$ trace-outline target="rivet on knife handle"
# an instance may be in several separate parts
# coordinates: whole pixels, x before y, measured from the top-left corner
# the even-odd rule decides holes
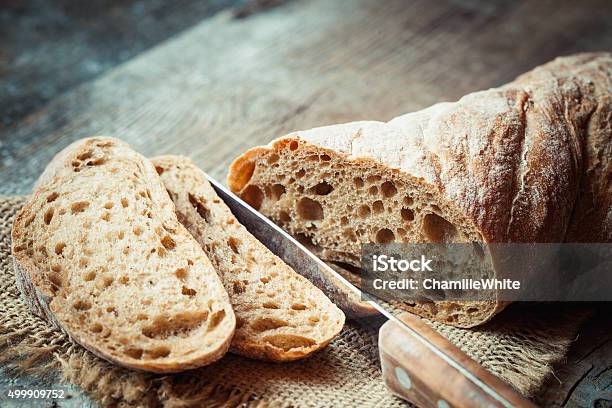
[[[379,351],[385,384],[394,394],[415,404],[420,407],[429,407],[444,408],[448,407],[459,408],[536,407],[531,402],[518,394],[507,384],[486,370],[416,316],[406,313],[399,316],[400,320],[456,363],[456,366],[451,365],[415,336],[409,334],[401,323],[389,319],[381,328],[379,334]]]

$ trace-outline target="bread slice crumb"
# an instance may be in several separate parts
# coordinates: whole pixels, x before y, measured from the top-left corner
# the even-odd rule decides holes
[[[237,319],[237,329],[231,346],[231,350],[248,357],[276,361],[288,361],[303,358],[322,348],[338,335],[344,324],[345,316],[320,290],[272,253],[240,224],[212,188],[204,173],[187,158],[176,156],[162,156],[151,159],[175,205],[179,219],[199,242],[217,270],[229,294]]]
[[[235,317],[227,294],[211,263],[198,244],[176,218],[174,208],[152,164],[124,143],[114,138],[96,137],[77,141],[58,154],[45,170],[29,200],[16,216],[12,232],[12,249],[18,284],[25,299],[34,312],[52,322],[77,342],[102,358],[126,367],[160,373],[174,372],[205,365],[220,358],[228,349],[235,327]]]

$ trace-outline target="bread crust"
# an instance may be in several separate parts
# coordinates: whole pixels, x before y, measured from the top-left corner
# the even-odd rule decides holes
[[[17,285],[25,302],[33,313],[50,322],[76,342],[98,356],[121,366],[139,370],[161,373],[177,372],[206,365],[220,358],[227,352],[232,338],[235,325],[235,317],[231,308],[228,297],[214,273],[210,276],[216,281],[220,304],[225,305],[223,327],[227,330],[221,338],[209,346],[207,351],[174,358],[141,358],[121,357],[116,353],[111,352],[83,327],[77,327],[65,320],[67,311],[61,309],[60,314],[53,311],[51,306],[57,294],[50,290],[53,284],[48,281],[48,272],[36,258],[17,246],[21,245],[29,222],[25,218],[38,216],[34,210],[35,203],[41,199],[41,194],[49,194],[45,186],[55,181],[56,177],[63,178],[62,172],[71,165],[72,160],[94,143],[111,144],[118,149],[131,149],[123,142],[115,138],[103,137],[95,137],[80,140],[70,145],[55,157],[40,177],[29,200],[16,216],[12,232],[12,251]],[[152,165],[145,159],[135,153],[130,153],[141,159],[143,171],[149,178],[154,196],[162,201],[161,210],[165,218],[169,213],[174,219],[166,219],[183,229],[175,233],[191,243],[195,251],[200,251],[202,258],[209,262],[197,244],[185,229],[177,221],[173,211],[173,206],[162,185]],[[215,281],[210,290],[215,291]],[[156,192],[162,192],[159,197]]]
[[[296,132],[273,141],[268,145],[252,149],[236,159],[229,168],[228,184],[233,191],[240,194],[249,186],[250,174],[257,174],[257,160],[296,143],[342,159],[349,163],[375,168],[389,177],[399,177],[433,194],[447,205],[451,216],[471,224],[480,236],[478,240],[487,243],[522,242],[610,242],[612,238],[612,158],[611,101],[612,55],[608,53],[592,53],[559,58],[532,71],[501,87],[466,95],[456,102],[439,103],[421,111],[400,116],[388,122],[355,122]],[[484,323],[504,307],[506,302],[494,301],[487,305],[483,313],[460,325],[472,326]],[[436,319],[436,314],[420,309],[411,310]],[[327,258],[334,258],[334,251],[327,251]]]

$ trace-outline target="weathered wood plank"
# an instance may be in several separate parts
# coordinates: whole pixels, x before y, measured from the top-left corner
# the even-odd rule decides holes
[[[25,116],[43,107],[45,103],[75,86],[91,79],[175,34],[224,9],[244,2],[244,0],[211,0],[207,1],[191,0],[128,0],[124,1],[102,0],[79,2],[68,0],[14,0],[2,2],[0,10],[0,115],[0,129],[15,123]]]
[[[314,0],[295,2],[249,18],[236,20],[225,14],[209,20],[124,64],[105,75],[53,101],[44,109],[1,133],[0,193],[27,192],[37,176],[54,153],[76,138],[100,133],[120,136],[148,155],[173,152],[191,155],[202,167],[221,177],[229,161],[244,149],[294,129],[358,119],[384,119],[446,99],[456,99],[467,92],[500,84],[520,73],[559,54],[608,48],[612,41],[609,8],[606,1],[594,0],[584,3],[563,2],[405,1],[397,0],[381,2],[360,0],[350,2]]]
[[[555,378],[551,378],[543,385],[541,394],[537,397],[537,402],[543,406],[558,408],[606,407],[612,407],[612,332],[610,328],[610,316],[612,312],[612,305],[599,304],[597,314],[579,331],[576,341],[571,348],[566,363],[558,369]]]

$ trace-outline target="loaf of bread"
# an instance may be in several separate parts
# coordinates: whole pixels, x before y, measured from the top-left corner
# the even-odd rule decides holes
[[[228,349],[235,329],[235,317],[227,294],[211,263],[195,240],[177,219],[173,205],[152,164],[121,141],[111,138],[97,137],[77,141],[58,154],[45,170],[29,200],[16,216],[12,232],[12,250],[18,286],[31,309],[64,331],[75,341],[99,356],[122,366],[160,373],[180,371],[204,365],[220,358]]]
[[[324,259],[340,261],[359,266],[362,245],[366,243],[417,242],[610,242],[612,238],[612,103],[612,57],[609,52],[559,58],[528,73],[502,87],[470,94],[453,103],[440,103],[424,110],[404,115],[387,122],[364,121],[323,127],[293,133],[275,140],[268,145],[251,149],[236,159],[231,166],[228,181],[230,189],[292,234],[312,243]],[[479,302],[423,301],[403,305],[407,310],[458,326],[469,327],[484,323],[506,305],[496,296]]]
[[[273,254],[238,222],[229,209],[220,199],[206,178],[205,174],[187,158],[176,156],[160,156],[152,161],[176,207],[178,218],[200,244],[216,269],[229,294],[237,318],[237,328],[231,347],[232,351],[248,357],[276,361],[288,361],[305,357],[322,348],[338,335],[344,324],[344,314],[316,287]]]

